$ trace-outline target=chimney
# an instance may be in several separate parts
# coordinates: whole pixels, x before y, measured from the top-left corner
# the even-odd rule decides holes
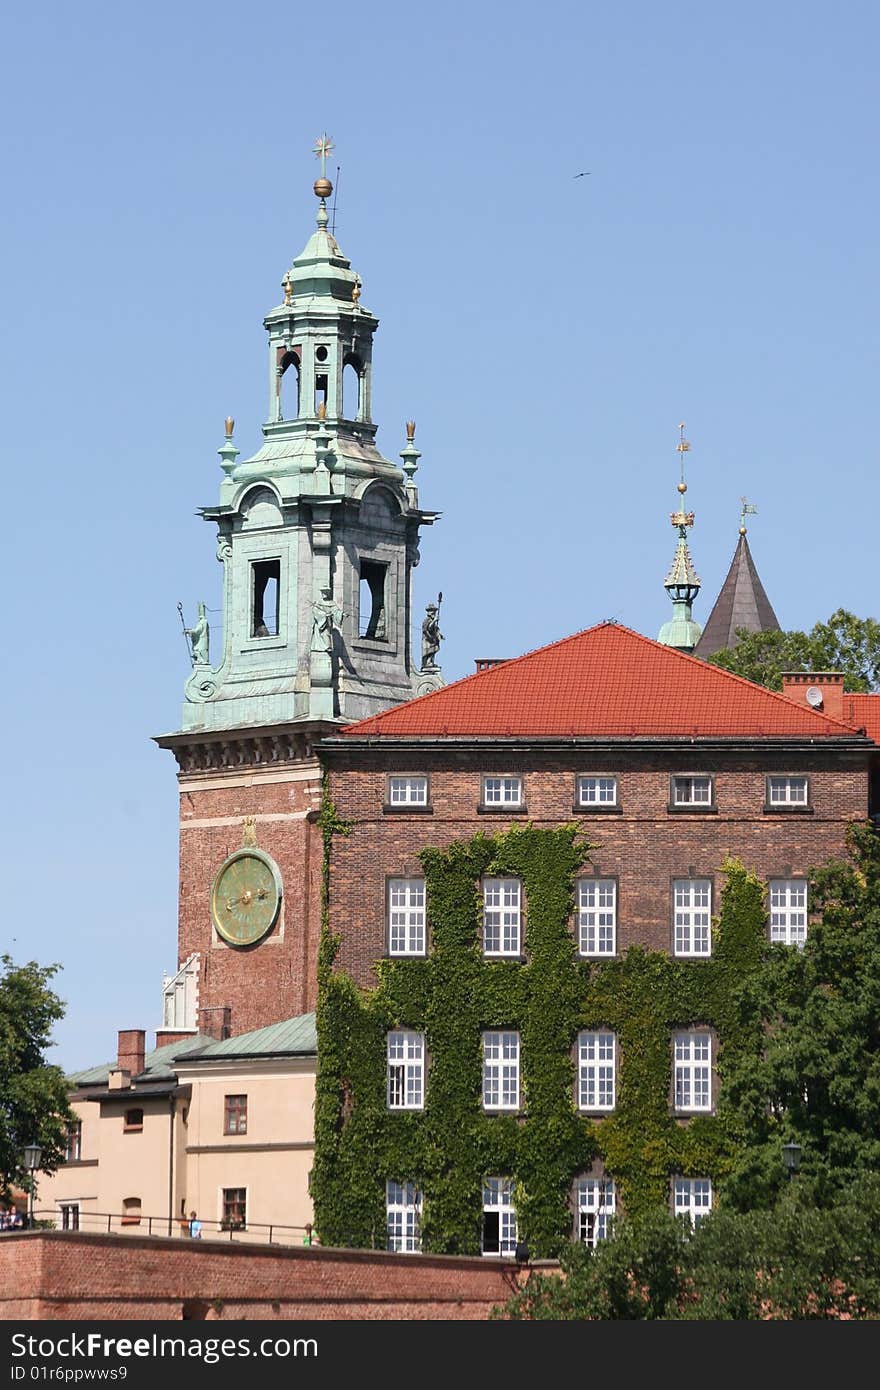
[[[205,1006],[199,1009],[199,1033],[219,1041],[226,1040],[231,1034],[231,1007],[227,1005],[219,1006]]]
[[[843,673],[826,671],[824,672],[786,672],[782,674],[782,692],[785,697],[795,703],[805,705],[832,718],[845,722],[843,678]]]
[[[505,663],[506,658],[475,658],[476,671],[479,672],[487,670]]]
[[[143,1073],[145,1061],[145,1030],[119,1030],[118,1035],[118,1045],[117,1070],[127,1072],[131,1077]]]

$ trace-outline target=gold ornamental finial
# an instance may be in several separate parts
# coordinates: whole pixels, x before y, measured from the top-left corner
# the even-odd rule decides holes
[[[290,277],[290,273],[288,270],[282,283],[282,287],[284,291],[284,306],[290,306],[292,299],[292,283]]]
[[[416,427],[416,423],[413,419],[406,421],[406,435],[408,443],[412,443],[414,439]]]
[[[227,439],[231,439],[233,435],[235,422],[233,417],[226,417],[225,424],[225,434]]]
[[[326,402],[322,400],[317,407],[317,416],[320,421],[326,420],[327,411]]]
[[[357,304],[361,295],[362,283],[359,275],[356,275],[355,282],[352,289],[352,303]]]
[[[256,847],[257,843],[256,828],[256,816],[249,816],[244,818],[242,823],[243,833],[242,843],[243,847]]]
[[[684,512],[684,496],[687,491],[687,484],[685,478],[685,454],[690,451],[691,446],[684,436],[685,425],[682,421],[679,425],[680,438],[676,448],[680,458],[680,479],[677,488],[681,501],[678,511],[670,515],[671,524],[680,529],[690,526],[694,525],[695,512]]]

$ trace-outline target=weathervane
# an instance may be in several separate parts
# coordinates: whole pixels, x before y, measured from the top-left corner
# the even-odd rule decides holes
[[[677,489],[681,498],[680,508],[677,512],[670,514],[671,525],[679,528],[684,536],[684,527],[694,526],[695,512],[684,512],[684,496],[687,491],[687,484],[685,480],[685,454],[690,451],[691,446],[684,436],[685,425],[683,421],[679,426],[680,439],[676,449],[680,457],[680,479]]]
[[[745,522],[748,515],[754,515],[759,512],[756,506],[748,503],[745,495],[741,499],[741,510],[739,534],[745,537],[747,530]]]

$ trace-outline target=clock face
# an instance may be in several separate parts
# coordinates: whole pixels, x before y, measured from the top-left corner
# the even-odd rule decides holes
[[[211,899],[211,915],[216,930],[225,941],[234,946],[249,946],[260,940],[270,929],[277,918],[281,899],[281,878],[277,867],[270,857],[257,848],[248,847],[233,853],[221,867],[214,881]]]

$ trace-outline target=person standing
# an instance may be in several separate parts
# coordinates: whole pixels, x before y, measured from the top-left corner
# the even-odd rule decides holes
[[[197,1212],[193,1209],[190,1213],[189,1228],[189,1234],[191,1239],[200,1239],[202,1235],[202,1223],[197,1217]]]

